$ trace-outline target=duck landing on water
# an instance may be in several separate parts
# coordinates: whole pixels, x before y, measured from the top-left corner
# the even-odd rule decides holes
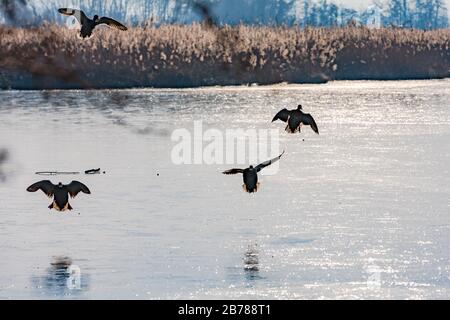
[[[57,10],[60,13],[67,16],[74,16],[78,21],[81,25],[80,36],[83,38],[87,38],[91,36],[93,31],[97,26],[101,24],[105,24],[113,28],[123,31],[129,30],[124,25],[117,21],[113,19],[107,17],[103,17],[99,18],[96,14],[93,19],[88,18],[83,11],[75,9],[67,8],[61,8]]]
[[[302,111],[303,109],[300,104],[296,110],[291,110],[283,109],[273,118],[272,122],[279,120],[289,123],[288,124],[285,130],[289,133],[301,133],[301,126],[304,125],[311,126],[311,127],[315,133],[319,134],[319,130],[317,125],[314,119],[310,114],[306,114]]]
[[[83,184],[77,181],[73,181],[68,185],[64,185],[60,182],[58,185],[54,185],[51,181],[45,180],[47,181],[41,181],[34,184],[27,188],[27,192],[36,192],[41,189],[48,197],[54,199],[52,203],[49,207],[49,209],[54,209],[60,212],[69,211],[74,210],[69,203],[69,197],[74,198],[81,192],[87,194],[91,194],[90,190]]]
[[[279,161],[284,154],[284,152],[279,156],[271,160],[265,162],[255,167],[251,166],[246,169],[233,169],[223,172],[223,174],[228,175],[233,175],[241,173],[243,174],[244,185],[243,186],[244,191],[248,193],[254,193],[258,192],[259,186],[258,178],[258,174],[263,168],[267,167],[276,162]]]

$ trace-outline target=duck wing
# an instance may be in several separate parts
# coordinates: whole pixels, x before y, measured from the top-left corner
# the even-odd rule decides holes
[[[230,170],[224,171],[223,174],[228,175],[233,175],[241,173],[245,172],[244,171],[243,169],[232,169]]]
[[[273,159],[267,161],[263,163],[258,165],[255,169],[259,172],[264,168],[271,165],[272,164],[280,160],[283,155],[284,155],[285,151],[283,151],[283,153],[279,156]]]
[[[66,187],[71,197],[74,198],[81,192],[82,192],[86,194],[91,194],[91,193],[87,186],[80,182],[76,181],[73,181],[68,185]]]
[[[126,31],[128,30],[126,26],[115,20],[107,17],[101,17],[96,23],[97,25],[102,24],[106,24],[111,27],[122,31]]]
[[[277,115],[273,118],[272,122],[274,122],[278,120],[280,120],[284,122],[286,122],[288,121],[291,114],[290,110],[284,109],[277,113]]]
[[[52,197],[54,195],[55,185],[52,184],[51,181],[47,180],[43,181],[41,181],[34,184],[27,188],[27,191],[30,192],[37,192],[38,190],[42,190],[48,197]]]
[[[88,19],[84,12],[80,10],[69,8],[62,8],[58,9],[59,14],[60,13],[67,16],[75,16],[75,17],[79,22],[82,25],[86,23]]]
[[[310,125],[313,130],[318,134],[319,134],[319,130],[317,125],[313,117],[309,114],[304,114],[303,117],[302,122],[306,125]]]

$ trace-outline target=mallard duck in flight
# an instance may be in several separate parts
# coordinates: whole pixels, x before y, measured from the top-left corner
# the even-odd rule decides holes
[[[302,124],[304,125],[311,126],[311,127],[315,133],[319,134],[319,130],[317,125],[313,117],[309,114],[304,113],[301,105],[300,104],[296,110],[291,110],[283,109],[273,118],[272,122],[279,120],[289,123],[288,124],[285,130],[289,133],[294,133],[301,132],[301,128]]]
[[[258,172],[276,162],[279,161],[284,154],[284,151],[280,156],[262,163],[255,167],[251,166],[246,169],[233,169],[223,172],[223,174],[228,175],[233,175],[243,173],[243,179],[244,183],[243,187],[244,191],[250,193],[254,193],[258,191],[259,187],[258,176]]]
[[[75,9],[67,8],[58,9],[58,12],[64,15],[69,16],[74,16],[78,20],[81,25],[80,35],[83,39],[91,36],[93,31],[97,25],[104,24],[122,31],[128,31],[127,27],[115,20],[107,17],[103,17],[99,18],[96,14],[93,19],[88,18],[83,11]]]

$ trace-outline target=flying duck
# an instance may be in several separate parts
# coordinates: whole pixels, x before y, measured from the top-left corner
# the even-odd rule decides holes
[[[289,123],[288,124],[285,130],[289,133],[294,133],[301,132],[301,128],[302,124],[309,126],[319,135],[319,130],[317,125],[313,117],[309,114],[305,114],[302,110],[303,110],[302,105],[299,105],[297,110],[291,110],[283,109],[273,118],[272,122],[279,120]]]
[[[64,15],[69,16],[74,16],[78,20],[81,25],[81,29],[80,34],[82,38],[86,38],[91,36],[93,31],[97,25],[104,24],[122,31],[126,31],[129,29],[117,21],[113,19],[106,17],[99,18],[98,14],[94,16],[93,20],[87,17],[83,11],[75,9],[67,8],[58,9],[58,12]]]
[[[38,182],[30,186],[27,190],[29,192],[36,192],[41,189],[49,198],[54,198],[54,200],[48,209],[54,209],[58,211],[63,212],[67,210],[74,210],[69,203],[69,194],[73,199],[81,192],[87,194],[91,194],[90,190],[83,184],[77,181],[73,181],[68,185],[64,185],[61,183],[55,185],[50,181],[47,180]]]
[[[264,168],[280,160],[284,153],[284,151],[281,155],[276,158],[267,161],[255,167],[251,166],[246,169],[233,169],[223,172],[223,174],[228,175],[233,175],[241,173],[243,174],[243,179],[244,183],[243,188],[245,192],[252,193],[257,193],[259,186],[258,177],[257,173],[261,171]]]

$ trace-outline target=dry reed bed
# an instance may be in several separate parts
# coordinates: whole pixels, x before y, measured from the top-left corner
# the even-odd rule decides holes
[[[426,31],[399,29],[388,29],[372,30],[364,28],[308,29],[257,27],[242,26],[218,28],[199,25],[183,26],[169,25],[156,28],[134,28],[125,33],[107,29],[97,30],[93,38],[86,40],[79,39],[76,30],[47,25],[36,29],[16,29],[0,28],[0,85],[17,88],[46,88],[67,87],[92,88],[142,87],[191,87],[209,85],[228,85],[254,83],[267,84],[283,82],[298,83],[322,82],[335,79],[410,79],[447,77],[450,69],[450,30]]]

